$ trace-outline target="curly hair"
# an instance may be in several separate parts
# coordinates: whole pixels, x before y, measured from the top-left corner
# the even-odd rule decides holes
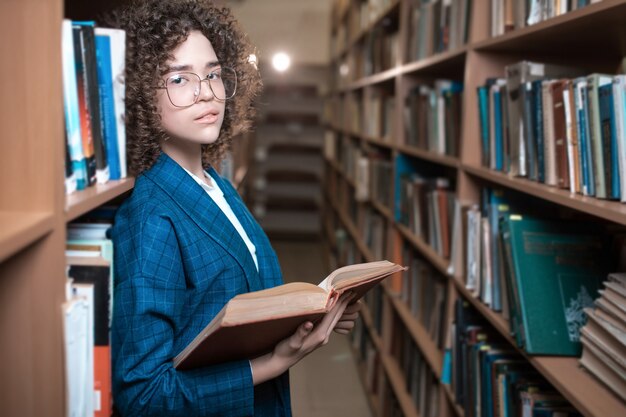
[[[214,5],[210,0],[138,0],[106,17],[106,24],[126,30],[126,69],[125,73],[127,152],[129,171],[136,176],[152,166],[160,154],[160,142],[169,137],[162,127],[156,103],[155,81],[164,74],[159,73],[167,61],[173,59],[172,51],[186,40],[191,31],[198,30],[210,41],[221,64],[235,69],[238,81],[236,97],[226,101],[224,119],[218,139],[214,143],[202,146],[202,162],[205,167],[221,160],[229,146],[234,135],[248,131],[255,115],[254,100],[261,90],[261,79],[255,66],[249,63],[249,57],[253,52],[253,48],[228,9]]]

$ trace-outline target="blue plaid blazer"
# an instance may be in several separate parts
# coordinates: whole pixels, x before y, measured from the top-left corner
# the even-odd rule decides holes
[[[252,416],[291,416],[288,374],[254,387],[249,361],[243,360],[186,371],[173,369],[172,360],[220,310],[235,295],[282,284],[282,277],[277,258],[265,234],[249,212],[233,187],[211,170],[232,209],[256,247],[259,271],[242,239],[225,215],[200,186],[170,157],[163,152],[153,167],[138,177],[132,194],[118,210],[112,232],[115,249],[115,279],[112,333],[113,386],[114,404],[123,416]]]

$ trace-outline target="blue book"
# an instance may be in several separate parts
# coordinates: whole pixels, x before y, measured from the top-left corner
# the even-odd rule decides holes
[[[402,207],[402,178],[410,175],[416,172],[416,171],[409,157],[401,154],[396,157],[396,166],[394,182],[395,187],[394,204],[394,216],[396,221],[402,223],[403,218]]]
[[[493,97],[494,123],[495,139],[494,137],[495,150],[495,169],[499,171],[503,171],[503,126],[502,103],[502,96],[499,87],[495,87]]]
[[[497,395],[497,388],[494,382],[494,365],[496,361],[505,359],[512,360],[521,358],[513,350],[492,346],[492,349],[484,352],[482,356],[482,365],[481,378],[482,384],[481,391],[482,395],[481,408],[481,413],[482,417],[494,417],[495,415],[493,406],[495,402],[494,399]]]
[[[588,190],[587,195],[594,196],[596,195],[596,187],[595,174],[592,145],[590,142],[589,107],[587,81],[579,83],[581,84],[580,99],[580,103],[581,107],[578,113],[581,130],[583,136],[587,177],[587,184]]]
[[[100,103],[100,111],[102,120],[104,141],[106,150],[106,154],[109,170],[110,179],[117,180],[121,178],[120,171],[120,162],[118,144],[118,140],[114,99],[111,59],[111,52],[110,37],[106,35],[101,35],[95,34],[96,57]]]
[[[477,88],[478,103],[479,107],[480,129],[482,148],[482,165],[489,167],[489,157],[490,153],[489,144],[490,139],[489,136],[489,88],[485,85]]]
[[[608,272],[607,254],[608,250],[607,240],[598,226],[593,224],[539,219],[528,216],[509,214],[501,225],[504,245],[511,263],[511,281],[517,305],[518,322],[522,334],[519,340],[528,354],[577,356],[581,354],[580,329],[585,323],[583,309],[592,305]]]
[[[616,133],[615,118],[613,102],[613,88],[612,83],[603,85],[598,87],[599,103],[599,108],[601,131],[605,163],[605,168],[608,175],[607,189],[609,198],[614,199],[620,199],[619,155]]]
[[[85,188],[87,183],[87,162],[85,158],[83,150],[78,99],[78,87],[75,66],[74,44],[72,28],[72,24],[70,20],[64,19],[62,28],[63,92],[66,137],[73,174],[76,180],[76,189],[81,190]]]

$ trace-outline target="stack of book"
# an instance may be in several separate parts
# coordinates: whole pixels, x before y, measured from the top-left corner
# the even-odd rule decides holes
[[[556,65],[524,61],[505,67],[506,77],[487,79],[484,85],[477,87],[482,146],[482,163],[486,167],[584,195],[599,198],[626,201],[624,156],[626,151],[623,140],[626,136],[626,75],[588,74],[584,70]]]
[[[98,183],[106,183],[110,179],[116,180],[126,177],[126,139],[124,119],[125,107],[124,101],[125,93],[123,77],[125,65],[125,34],[124,30],[95,27],[94,21],[82,22],[65,19],[62,26],[63,87],[66,139],[65,187],[68,194],[76,190],[80,190]]]
[[[584,368],[596,377],[622,399],[626,402],[626,273],[612,273],[604,283],[604,289],[600,291],[601,296],[595,302],[595,309],[590,308],[584,309],[587,316],[587,323],[581,330],[581,340],[583,347],[583,353],[580,361]]]

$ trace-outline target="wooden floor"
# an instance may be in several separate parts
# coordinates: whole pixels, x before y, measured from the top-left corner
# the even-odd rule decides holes
[[[292,368],[290,373],[293,417],[371,417],[371,412],[360,380],[358,376],[355,362],[351,352],[349,337],[333,333],[328,344],[314,352]],[[280,260],[285,282],[296,281],[319,283],[328,274],[322,244],[316,241],[303,241],[273,240],[272,243]]]

